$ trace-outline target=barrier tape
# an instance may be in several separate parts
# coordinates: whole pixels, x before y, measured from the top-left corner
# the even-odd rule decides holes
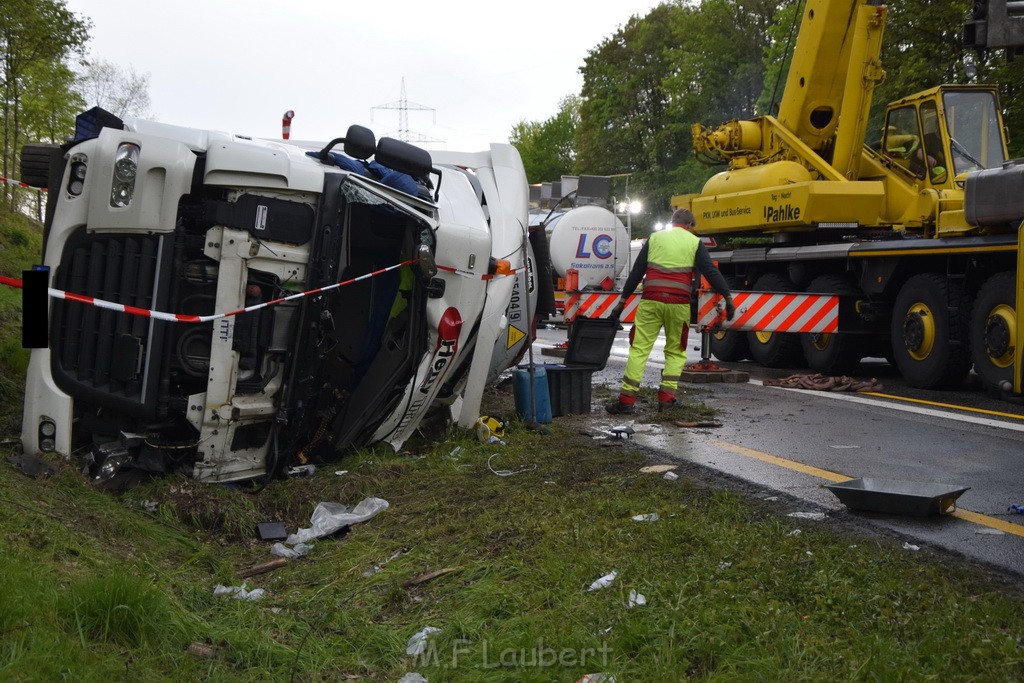
[[[33,189],[38,191],[47,192],[47,188],[38,187],[30,185],[15,179],[0,176],[0,181],[7,184],[25,188],[29,189]]]
[[[399,268],[416,263],[419,259],[412,259],[353,278],[323,287],[310,290],[228,312],[202,316],[170,313],[140,308],[48,287],[49,296],[58,299],[78,302],[97,307],[137,316],[172,322],[199,324],[234,316],[321,293],[380,275]],[[21,280],[0,275],[0,284],[20,288],[24,285]],[[439,269],[463,275],[466,271],[460,272],[452,267],[438,266]],[[498,276],[486,275],[480,279],[491,279]],[[468,274],[473,277],[480,277],[475,274]]]
[[[64,291],[48,287],[48,292],[51,297],[80,303],[137,316],[172,322],[199,324],[234,316],[321,293],[380,275],[398,268],[416,263],[417,259],[412,259],[353,278],[333,284],[229,312],[202,316],[170,313],[145,309]],[[0,283],[20,288],[24,285],[21,281],[0,275]]]

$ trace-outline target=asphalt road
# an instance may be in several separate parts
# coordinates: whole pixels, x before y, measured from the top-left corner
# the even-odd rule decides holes
[[[878,377],[885,385],[884,396],[794,390],[763,386],[760,380],[770,376],[785,376],[798,370],[767,371],[748,364],[733,365],[751,373],[750,383],[689,384],[685,394],[717,408],[722,427],[713,429],[682,429],[634,423],[636,443],[657,451],[660,457],[699,464],[750,482],[751,495],[778,500],[785,512],[825,512],[829,518],[850,521],[899,536],[917,547],[960,554],[1006,574],[1024,577],[1024,516],[1007,511],[1010,504],[1024,504],[1024,408],[991,398],[969,382],[957,392],[922,392],[906,387],[884,361],[862,363],[860,377]],[[825,485],[846,478],[862,477],[918,484],[943,484],[950,490],[968,487],[950,514],[922,517],[849,510]],[[619,385],[629,347],[625,332],[618,333],[606,370],[594,373],[594,384]],[[545,350],[567,339],[564,329],[542,329],[534,349],[546,363],[558,360],[543,357]],[[657,384],[663,359],[659,343],[648,364],[644,386]],[[607,428],[625,422],[594,407],[594,426]],[[690,351],[690,360],[700,359],[699,351]],[[809,523],[794,517],[794,527]],[[961,405],[970,411],[946,406]]]

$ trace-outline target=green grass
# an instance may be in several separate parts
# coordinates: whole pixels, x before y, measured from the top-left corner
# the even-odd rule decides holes
[[[162,479],[118,497],[95,491],[63,463],[53,478],[35,481],[10,471],[0,481],[0,539],[9,550],[0,559],[0,678],[22,680],[130,678],[140,680],[345,680],[345,675],[392,682],[413,669],[437,681],[574,681],[587,672],[610,671],[625,681],[716,680],[1012,680],[1024,677],[1024,611],[1019,590],[947,558],[903,551],[896,540],[861,537],[831,526],[801,522],[802,534],[789,536],[796,524],[767,503],[725,491],[684,471],[677,482],[639,471],[649,461],[630,441],[584,438],[573,419],[557,419],[546,436],[512,420],[504,447],[484,445],[454,430],[431,442],[414,443],[403,456],[379,448],[359,452],[311,477],[275,482],[259,495],[177,479]],[[290,531],[309,524],[310,511],[321,500],[355,503],[370,495],[388,499],[390,508],[341,537],[318,541],[309,556],[246,581],[267,591],[264,601],[248,602],[212,596],[215,584],[240,585],[237,570],[273,559],[252,529],[259,521],[282,520]],[[404,654],[408,638],[427,625],[441,629],[419,660]],[[509,397],[495,390],[485,397],[490,414],[510,415]],[[609,588],[588,593],[591,582],[614,569],[619,575]],[[645,594],[648,605],[627,609],[629,591]],[[443,568],[454,570],[414,586],[407,582]],[[187,653],[191,643],[204,644],[212,659]],[[633,522],[632,515],[658,512],[657,523]]]
[[[16,431],[21,415],[21,397],[24,386],[24,377],[28,362],[29,352],[21,347],[21,290],[0,284],[0,432]],[[0,209],[0,274],[21,280],[22,272],[41,260],[42,226],[20,214],[13,214],[4,209]]]

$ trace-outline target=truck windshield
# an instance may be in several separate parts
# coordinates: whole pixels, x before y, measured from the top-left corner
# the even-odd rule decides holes
[[[1000,166],[1005,160],[1001,134],[993,93],[981,91],[946,91],[943,95],[943,102],[950,141],[950,149],[955,175],[968,171]]]

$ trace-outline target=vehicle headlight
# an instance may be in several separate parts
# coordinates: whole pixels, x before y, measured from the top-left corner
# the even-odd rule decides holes
[[[132,200],[134,193],[136,176],[137,176],[140,147],[132,143],[122,143],[118,148],[115,156],[110,203],[111,207],[120,208],[127,207]]]
[[[67,189],[68,193],[74,196],[78,196],[82,193],[87,172],[87,160],[85,156],[77,153],[71,160],[70,175],[69,181]]]
[[[39,449],[44,452],[51,452],[55,450],[55,443],[56,425],[49,417],[43,417],[39,423],[38,436]]]

